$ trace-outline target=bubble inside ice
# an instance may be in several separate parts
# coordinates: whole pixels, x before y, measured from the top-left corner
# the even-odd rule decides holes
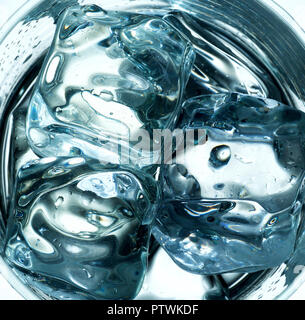
[[[48,283],[59,291],[79,292],[78,298],[129,299],[135,297],[141,287],[146,268],[150,224],[155,207],[158,194],[154,180],[142,174],[120,168],[107,168],[95,161],[82,158],[45,158],[33,163],[29,163],[19,170],[14,207],[11,212],[8,230],[8,236],[5,252],[7,259],[17,267],[42,278],[42,283]],[[44,289],[46,293],[52,296],[52,291]]]
[[[143,154],[142,158],[133,160],[132,149],[141,135],[142,130],[172,128],[178,113],[184,88],[189,77],[195,55],[190,42],[162,18],[119,12],[107,12],[96,6],[84,6],[67,9],[58,23],[57,31],[51,48],[46,59],[29,109],[27,121],[27,135],[32,148],[39,156],[68,156],[83,155],[113,163],[129,163],[141,167],[145,166],[145,157],[149,158],[149,148]]]
[[[201,274],[215,274],[233,271],[251,272],[277,266],[288,259],[293,252],[304,194],[304,165],[305,155],[304,144],[305,114],[275,101],[238,94],[221,94],[194,98],[185,103],[180,125],[185,130],[201,128],[206,130],[206,143],[189,147],[185,153],[178,154],[174,160],[175,164],[164,166],[161,171],[161,180],[165,198],[153,229],[153,234],[176,263],[188,271]]]

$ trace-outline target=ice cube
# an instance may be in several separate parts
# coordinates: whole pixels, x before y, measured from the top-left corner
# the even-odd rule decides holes
[[[188,271],[201,274],[214,274],[235,271],[251,272],[277,266],[289,258],[293,251],[304,197],[305,139],[305,114],[297,110],[272,100],[232,93],[197,97],[184,103],[183,112],[179,126],[185,130],[203,129],[206,135],[203,143],[196,143],[185,148],[185,153],[181,152],[176,155],[175,162],[162,167],[160,178],[164,192],[164,201],[153,228],[153,234],[175,262]]]
[[[151,228],[150,224],[153,218],[158,197],[158,190],[153,179],[141,173],[117,166],[106,167],[95,161],[82,158],[46,158],[30,162],[19,170],[16,191],[9,219],[5,249],[6,259],[15,267],[34,279],[43,279],[39,281],[31,281],[32,285],[42,288],[41,283],[45,284],[44,293],[56,298],[63,291],[66,296],[73,295],[79,298],[110,299],[131,299],[136,295],[141,287],[146,268],[148,244]]]
[[[30,104],[27,119],[27,136],[34,151],[41,157],[83,155],[112,163],[128,164],[130,162],[140,167],[150,163],[150,146],[138,157],[138,150],[132,151],[134,147],[143,136],[143,129],[150,134],[153,129],[173,128],[180,108],[183,91],[188,80],[195,56],[191,43],[175,28],[160,17],[118,12],[107,12],[97,6],[72,7],[67,9],[59,20],[53,44],[46,58],[34,93]]]

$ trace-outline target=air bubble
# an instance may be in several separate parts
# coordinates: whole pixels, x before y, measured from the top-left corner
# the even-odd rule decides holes
[[[223,166],[227,165],[231,157],[231,150],[229,146],[225,145],[221,145],[212,149],[210,156],[209,163],[215,168],[219,168]]]

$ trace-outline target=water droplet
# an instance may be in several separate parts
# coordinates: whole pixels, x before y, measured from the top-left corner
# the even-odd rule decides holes
[[[20,244],[15,248],[14,255],[14,260],[15,260],[17,264],[22,265],[22,266],[27,268],[31,267],[32,264],[31,259],[31,251],[29,248],[22,244]]]
[[[31,54],[28,56],[27,57],[23,62],[23,64],[27,63],[32,57],[32,54]]]
[[[130,209],[126,208],[121,208],[121,213],[125,216],[129,217],[133,217],[133,213]]]
[[[226,186],[222,183],[217,183],[219,184],[215,184],[214,187],[215,190],[221,190]]]
[[[59,196],[55,202],[55,206],[57,210],[60,206],[61,206],[64,201],[64,199],[61,195],[60,198]]]
[[[268,226],[272,226],[273,225],[278,221],[278,217],[276,217],[272,218],[268,223]]]
[[[40,44],[41,42],[42,41],[38,41],[34,46],[33,44],[33,49],[37,48]]]
[[[210,156],[209,163],[215,168],[219,168],[227,164],[229,161],[231,157],[231,151],[229,146],[224,145],[220,145],[212,149]]]
[[[57,168],[56,166],[52,168],[47,172],[47,176],[49,177],[53,177],[61,175],[65,173],[66,172],[64,168],[58,166]]]

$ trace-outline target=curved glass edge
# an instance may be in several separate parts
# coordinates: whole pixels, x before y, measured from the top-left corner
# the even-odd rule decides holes
[[[0,270],[4,277],[8,280],[12,287],[18,291],[25,299],[30,299],[35,300],[39,298],[27,287],[20,280],[13,272],[0,256]],[[12,30],[18,21],[20,21],[23,17],[29,13],[34,6],[37,6],[44,1],[38,0],[31,0],[20,6],[17,13],[12,15],[8,20],[6,24],[0,30],[0,43],[1,43],[6,34]],[[286,11],[272,0],[260,0],[263,4],[267,4],[273,11],[277,12],[280,17],[287,23],[293,27],[303,44],[305,49],[305,34],[301,27],[297,23]],[[305,270],[297,275],[288,288],[283,291],[283,293],[277,296],[276,299],[281,300],[288,299],[305,281]],[[84,3],[87,1],[80,1],[80,3]],[[70,1],[66,1],[67,3]]]
[[[33,293],[31,289],[24,284],[14,273],[13,271],[0,255],[0,275],[2,275],[7,281],[13,289],[17,291],[24,299],[29,300],[41,300],[37,296],[37,295]]]
[[[278,14],[281,19],[282,19],[287,23],[293,28],[295,32],[302,41],[305,49],[305,31],[294,18],[290,13],[274,0],[259,0],[266,5],[271,9]]]
[[[290,26],[291,26],[295,33],[297,35],[305,50],[305,32],[295,19],[281,6],[273,0],[260,0],[264,5],[268,6],[271,10],[277,14],[280,19]],[[287,300],[303,286],[305,282],[305,267],[301,264],[296,266],[293,268],[301,267],[301,271],[299,272],[292,272],[293,279],[290,279],[291,283],[288,283],[287,287],[283,291],[282,293],[278,295],[275,299],[278,300]],[[299,261],[299,263],[302,262],[302,257]],[[305,266],[305,259],[303,262]],[[298,252],[295,254],[298,255]]]
[[[37,6],[40,2],[43,2],[40,0],[31,0],[27,1],[23,1],[23,3],[20,3],[19,7],[16,8],[15,12],[12,13],[2,25],[0,28],[0,45],[7,33],[8,33],[14,28],[17,23],[23,19],[25,15],[29,13],[32,10],[33,6]]]

